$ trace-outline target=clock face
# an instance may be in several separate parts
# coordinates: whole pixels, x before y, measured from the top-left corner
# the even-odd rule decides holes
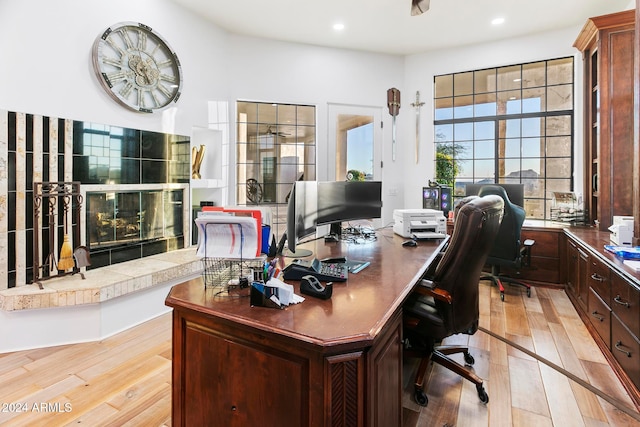
[[[148,113],[161,110],[179,99],[182,82],[182,75],[180,63],[176,55],[163,38],[146,25],[133,22],[123,22],[110,27],[95,41],[93,49],[93,65],[99,80],[107,92],[119,103],[133,110]]]

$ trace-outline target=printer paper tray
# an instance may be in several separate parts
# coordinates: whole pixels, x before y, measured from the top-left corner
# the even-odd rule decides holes
[[[418,231],[414,231],[413,233],[412,231],[412,236],[416,239],[420,240],[423,239],[434,239],[445,238],[447,234],[430,231],[424,231],[422,232]]]

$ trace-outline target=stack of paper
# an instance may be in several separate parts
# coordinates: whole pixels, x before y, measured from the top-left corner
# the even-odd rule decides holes
[[[199,257],[245,259],[257,257],[260,255],[260,246],[258,236],[258,226],[255,219],[252,217],[228,215],[199,216],[195,221],[198,231],[198,242],[196,254]]]
[[[623,263],[627,266],[629,267],[636,272],[640,272],[640,260],[624,260]]]

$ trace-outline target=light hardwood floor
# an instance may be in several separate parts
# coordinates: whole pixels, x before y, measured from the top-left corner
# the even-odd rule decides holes
[[[107,426],[170,426],[171,315],[164,315],[103,341],[11,353],[0,356],[0,426],[63,426],[68,425]],[[448,343],[469,343],[476,361],[475,370],[483,378],[490,397],[488,405],[480,403],[473,385],[437,365],[430,371],[427,389],[429,404],[425,409],[412,401],[411,384],[416,361],[407,360],[405,371],[404,426],[639,426],[638,422],[613,406],[535,359],[480,331],[471,337],[459,336],[449,339]],[[507,288],[505,302],[500,301],[496,288],[481,282],[481,325],[537,353],[632,407],[630,400],[582,323],[563,291],[536,288],[529,299],[516,288]]]
[[[413,375],[417,360],[407,360],[405,364],[404,427],[430,426],[639,426],[640,422],[552,368],[521,351],[479,330],[474,336],[459,335],[447,339],[442,343],[468,345],[475,360],[474,371],[486,381],[485,388],[489,395],[489,404],[483,405],[478,398],[475,385],[457,376],[439,365],[433,364],[425,390],[429,399],[428,406],[424,408],[413,402]],[[544,288],[533,288],[530,299],[520,287],[506,287],[504,303],[500,300],[498,290],[487,282],[480,282],[480,326],[531,351],[590,384],[630,408],[634,407],[629,397],[587,330],[564,291]],[[462,363],[462,355],[453,358]]]

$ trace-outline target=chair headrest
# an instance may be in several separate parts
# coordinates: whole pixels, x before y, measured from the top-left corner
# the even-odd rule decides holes
[[[497,195],[501,197],[506,202],[511,203],[507,193],[503,186],[496,185],[492,185],[483,185],[478,192],[478,196],[482,197],[486,195]]]

